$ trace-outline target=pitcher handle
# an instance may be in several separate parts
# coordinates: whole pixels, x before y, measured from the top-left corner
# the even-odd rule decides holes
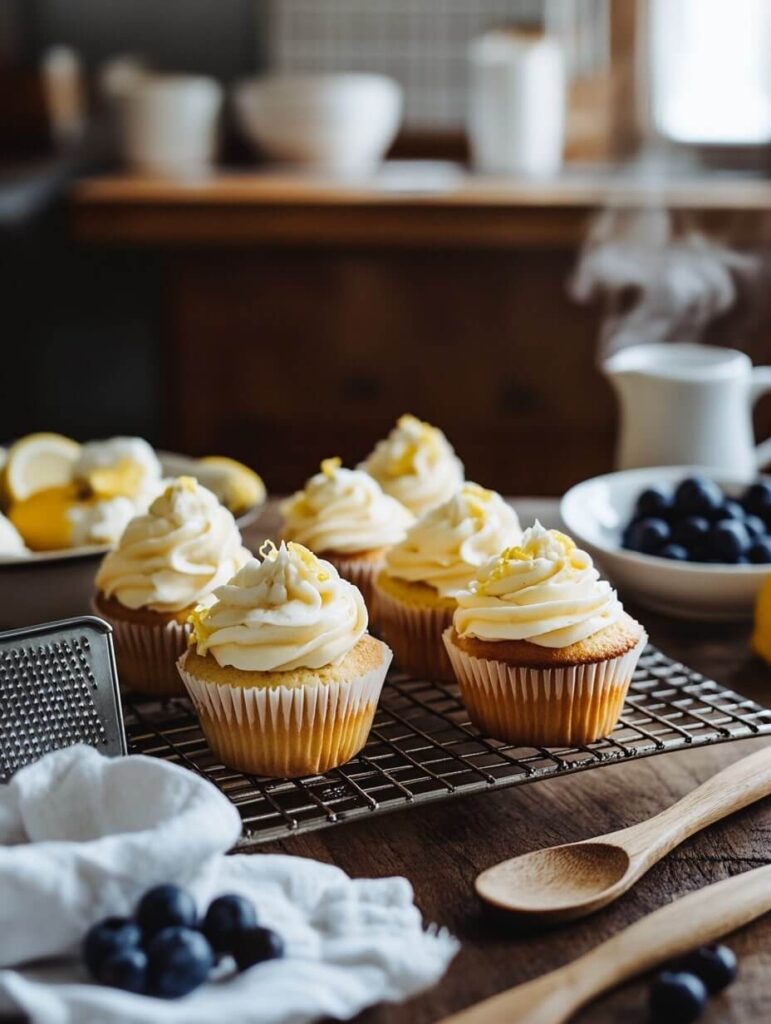
[[[753,367],[751,386],[751,399],[753,404],[763,395],[771,391],[771,367],[767,366]],[[765,441],[756,446],[755,451],[756,467],[761,468],[771,463],[771,437]]]

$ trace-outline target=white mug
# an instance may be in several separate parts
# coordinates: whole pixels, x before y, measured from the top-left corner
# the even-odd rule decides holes
[[[718,469],[749,482],[771,459],[771,439],[756,446],[753,432],[752,409],[755,401],[771,389],[771,367],[754,367],[746,354],[732,349],[689,343],[652,343],[627,347],[605,360],[601,367],[619,396],[621,419],[616,465],[621,469],[666,465],[697,465]]]
[[[148,75],[137,80],[120,99],[120,113],[124,156],[131,167],[142,172],[178,178],[196,177],[208,172],[214,159],[217,142],[217,123],[223,95],[222,87],[214,80],[203,76],[173,75]]]

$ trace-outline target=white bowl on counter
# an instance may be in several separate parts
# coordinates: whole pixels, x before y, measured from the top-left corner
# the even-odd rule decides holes
[[[35,552],[24,558],[0,556],[0,630],[22,627],[92,613],[90,604],[94,591],[94,580],[100,562],[109,549],[106,545],[94,545],[53,551]],[[236,517],[236,523],[242,530],[257,521],[265,505],[255,505]],[[183,457],[158,451],[165,475],[175,475],[175,464]]]
[[[625,550],[621,546],[621,534],[632,515],[638,495],[648,487],[659,485],[674,487],[687,476],[702,475],[714,480],[731,496],[739,495],[746,487],[746,480],[720,471],[693,466],[636,469],[612,473],[585,481],[570,489],[561,500],[560,512],[567,531],[579,545],[591,554],[598,566],[626,597],[654,610],[678,618],[724,621],[738,621],[752,618],[757,592],[771,572],[770,565],[725,565],[675,561]]]
[[[251,142],[276,160],[343,174],[365,174],[375,169],[395,137],[400,124],[403,104],[403,90],[397,82],[383,75],[359,73],[271,76],[246,81],[236,86],[234,96],[236,113],[240,126]]]

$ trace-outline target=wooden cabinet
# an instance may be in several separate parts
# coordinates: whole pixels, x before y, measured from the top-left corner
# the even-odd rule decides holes
[[[97,181],[79,186],[73,212],[78,237],[97,245],[115,242],[160,249],[164,264],[164,444],[195,453],[227,452],[256,466],[274,492],[294,489],[329,455],[340,455],[348,465],[361,459],[401,412],[410,411],[443,427],[465,462],[469,477],[508,493],[558,494],[577,480],[611,469],[616,410],[611,389],[596,368],[598,311],[575,306],[566,296],[566,282],[590,214],[608,189],[601,183],[509,186],[473,185],[440,197],[407,197],[309,184],[298,179],[232,178],[187,188],[137,181]],[[751,187],[728,202],[727,192],[705,185],[682,188],[671,200],[685,208],[699,202],[713,228],[738,215],[756,233],[764,223]],[[746,347],[757,361],[771,362],[766,321],[759,319],[753,336],[722,334],[718,340]],[[771,431],[770,408],[764,407],[760,429]]]

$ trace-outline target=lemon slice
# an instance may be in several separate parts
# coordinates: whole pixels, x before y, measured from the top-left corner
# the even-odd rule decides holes
[[[36,492],[66,485],[71,482],[73,466],[80,453],[80,445],[72,439],[53,433],[35,433],[22,438],[13,444],[8,451],[2,475],[3,489],[7,500],[12,503],[24,500]]]
[[[45,551],[66,548],[71,544],[73,527],[69,514],[70,510],[82,504],[78,499],[76,485],[66,484],[37,491],[11,506],[8,513],[8,518],[18,531],[29,548],[36,551]]]
[[[247,466],[231,458],[223,456],[207,456],[198,460],[195,473],[200,483],[212,490],[223,504],[237,513],[264,502],[266,498],[266,488],[260,476]]]

